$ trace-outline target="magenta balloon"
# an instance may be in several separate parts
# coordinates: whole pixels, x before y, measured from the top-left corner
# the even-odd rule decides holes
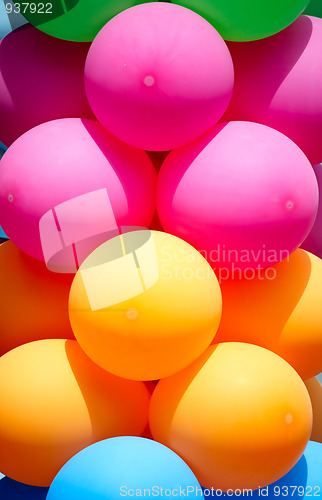
[[[313,226],[308,236],[300,247],[314,254],[322,259],[322,164],[318,164],[313,166],[316,176],[319,188],[319,205],[317,215]]]
[[[204,19],[190,10],[180,6],[161,2],[154,2],[133,7],[116,16],[106,24],[94,40],[88,55],[85,68],[85,87],[90,104],[98,120],[112,133],[121,140],[139,148],[150,150],[169,150],[188,143],[210,129],[222,116],[228,105],[233,90],[233,67],[230,54],[224,41],[215,29]]]
[[[200,251],[214,268],[241,270],[268,267],[285,258],[302,243],[312,226],[317,211],[318,199],[317,181],[311,165],[301,150],[287,137],[271,128],[250,122],[232,122],[217,125],[204,136],[187,146],[171,152],[164,161],[158,177],[157,194],[157,207],[161,223],[165,230],[187,241]]]
[[[153,164],[146,152],[136,149],[121,142],[104,129],[98,121],[67,118],[53,121],[37,126],[18,138],[5,154],[1,161],[0,178],[0,224],[12,242],[29,255],[44,260],[44,249],[54,255],[55,246],[62,250],[91,236],[123,226],[140,226],[147,227],[154,216],[156,175]],[[45,238],[41,245],[41,229]]]
[[[21,135],[34,126],[56,118],[74,117],[95,118],[86,99],[83,78],[85,60],[90,44],[69,42],[56,39],[41,32],[37,29],[27,25],[7,35],[0,43],[0,141],[8,146]]]
[[[232,100],[223,121],[236,120],[250,120],[273,127],[291,138],[305,152],[312,164],[322,162],[322,60],[321,54],[322,46],[322,19],[305,16],[300,16],[292,25],[276,35],[259,41],[243,43],[228,43],[233,59],[235,70],[235,85]]]

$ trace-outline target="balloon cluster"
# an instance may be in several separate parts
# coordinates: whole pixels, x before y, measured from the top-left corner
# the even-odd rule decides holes
[[[304,0],[178,0],[171,2],[123,0],[52,0],[35,2],[5,2],[0,11],[0,150],[0,278],[0,472],[0,499],[97,500],[135,496],[200,497],[215,496],[320,497],[322,493],[322,386],[317,376],[322,370],[322,204],[318,205],[322,181],[322,11],[319,2]],[[12,31],[16,14],[29,22]]]

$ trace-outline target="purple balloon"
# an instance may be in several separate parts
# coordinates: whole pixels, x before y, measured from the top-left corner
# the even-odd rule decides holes
[[[314,254],[320,258],[322,258],[322,196],[322,164],[318,164],[313,166],[316,176],[318,184],[319,190],[319,194],[320,200],[316,218],[313,226],[309,234],[301,246],[304,249]]]

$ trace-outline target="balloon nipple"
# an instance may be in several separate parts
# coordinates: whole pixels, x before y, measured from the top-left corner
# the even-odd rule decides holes
[[[8,200],[11,204],[13,202],[14,198],[12,194],[9,194],[8,196]]]
[[[149,87],[153,86],[155,82],[155,78],[153,76],[149,75],[145,76],[145,77],[143,81],[146,86]]]
[[[292,210],[294,207],[294,202],[290,200],[288,201],[287,201],[286,205],[286,209],[288,210]]]
[[[285,418],[285,422],[288,424],[291,424],[293,420],[293,416],[289,413],[290,414],[287,414]]]
[[[134,309],[128,309],[126,312],[126,316],[129,320],[133,320],[137,318],[138,316],[138,312],[137,310],[133,308]]]

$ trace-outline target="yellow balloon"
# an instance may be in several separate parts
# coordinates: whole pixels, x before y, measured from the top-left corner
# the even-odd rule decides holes
[[[204,487],[224,490],[255,489],[266,486],[285,475],[296,463],[304,451],[311,433],[312,415],[310,399],[303,381],[292,367],[277,355],[261,347],[244,343],[224,343],[211,346],[192,364],[181,372],[160,381],[152,396],[150,407],[150,428],[154,439],[169,447],[184,459]]]
[[[103,439],[123,435],[141,435],[147,425],[150,395],[145,383],[121,379],[106,372],[93,363],[83,352],[76,341],[59,339],[36,341],[19,347],[5,354],[0,360],[0,471],[14,480],[37,486],[49,486],[57,473],[67,460],[87,446]]]
[[[307,389],[311,400],[313,412],[313,424],[311,436],[310,440],[316,441],[322,443],[322,385],[316,376],[312,378],[307,380],[306,379],[305,384]]]
[[[144,230],[129,232],[104,243],[89,256],[77,272],[71,288],[69,303],[70,321],[76,338],[87,355],[100,366],[118,376],[136,380],[154,380],[173,374],[191,363],[209,346],[219,325],[222,305],[220,288],[216,277],[207,261],[191,245],[176,237],[162,232]]]

